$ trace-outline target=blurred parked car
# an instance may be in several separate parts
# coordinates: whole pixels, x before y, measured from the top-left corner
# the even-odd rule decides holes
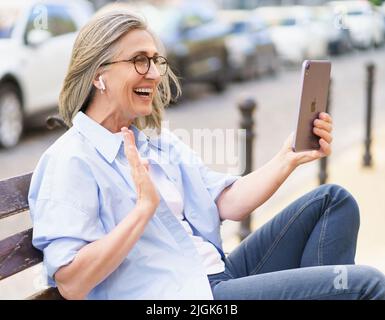
[[[341,22],[343,27],[349,29],[353,43],[355,47],[364,49],[369,48],[372,46],[381,46],[384,42],[384,34],[385,26],[382,14],[368,1],[330,1],[327,5],[332,7],[335,13],[341,17]]]
[[[255,9],[255,13],[259,15],[270,27],[271,35],[279,56],[284,62],[295,63],[300,63],[305,59],[321,59],[328,55],[328,41],[324,33],[319,31],[319,26],[314,23],[313,14],[310,8],[303,6],[280,6],[278,7],[260,7]]]
[[[150,27],[160,38],[166,49],[167,58],[173,70],[181,80],[182,85],[193,82],[207,83],[213,86],[216,91],[220,92],[224,90],[229,80],[230,71],[228,63],[228,53],[225,42],[225,38],[229,28],[216,20],[216,10],[204,1],[183,1],[178,3],[168,2],[159,3],[156,7],[149,4],[131,3],[125,7],[136,13],[144,16]]]
[[[318,6],[312,8],[314,12],[315,23],[319,25],[319,31],[324,33],[327,39],[328,43],[328,50],[330,54],[341,54],[353,50],[353,45],[349,30],[348,28],[344,28],[341,22],[339,17],[334,13],[330,6]]]
[[[232,78],[239,79],[248,79],[268,72],[275,73],[278,67],[278,59],[275,47],[266,24],[257,16],[250,14],[250,11],[242,10],[223,10],[219,12],[219,20],[230,26],[229,33],[226,38],[226,43],[229,54],[229,59],[232,72]]]
[[[67,69],[76,33],[92,14],[92,5],[85,1],[74,0],[70,1],[46,0],[32,1],[20,0],[0,1],[0,145],[4,147],[11,147],[17,144],[21,136],[26,119],[37,113],[57,106],[59,92]]]

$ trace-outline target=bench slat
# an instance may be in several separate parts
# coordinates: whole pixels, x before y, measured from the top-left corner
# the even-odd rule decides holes
[[[37,264],[41,262],[43,258],[42,252],[38,250],[32,246],[32,229],[24,231],[7,238],[0,241],[0,280],[8,277],[14,274],[24,270]]]
[[[51,288],[46,289],[35,294],[28,298],[28,300],[65,300],[60,294],[60,293],[57,288],[49,287]]]
[[[0,241],[0,280],[4,279],[33,266],[43,261],[43,253],[32,246],[32,229],[29,229],[4,239]],[[0,181],[0,219],[28,210],[28,193],[31,181],[32,173],[27,174]],[[35,294],[27,299],[36,300],[61,300],[65,299],[60,294],[57,288],[49,288]]]
[[[28,192],[31,180],[32,172],[27,174],[0,181],[0,219],[4,218],[28,209]]]

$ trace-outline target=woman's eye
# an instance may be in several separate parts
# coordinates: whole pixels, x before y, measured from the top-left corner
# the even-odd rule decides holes
[[[147,58],[143,57],[139,57],[135,59],[136,63],[145,64],[147,63]]]

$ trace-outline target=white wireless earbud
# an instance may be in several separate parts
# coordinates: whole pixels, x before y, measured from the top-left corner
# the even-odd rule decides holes
[[[98,79],[99,79],[99,82],[101,87],[101,91],[107,90],[106,89],[106,88],[103,80],[101,74]]]

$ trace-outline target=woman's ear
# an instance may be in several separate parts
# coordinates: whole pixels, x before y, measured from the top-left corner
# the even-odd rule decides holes
[[[93,84],[96,88],[100,90],[102,94],[103,94],[106,89],[106,86],[102,75],[97,75],[95,79],[93,80]]]

